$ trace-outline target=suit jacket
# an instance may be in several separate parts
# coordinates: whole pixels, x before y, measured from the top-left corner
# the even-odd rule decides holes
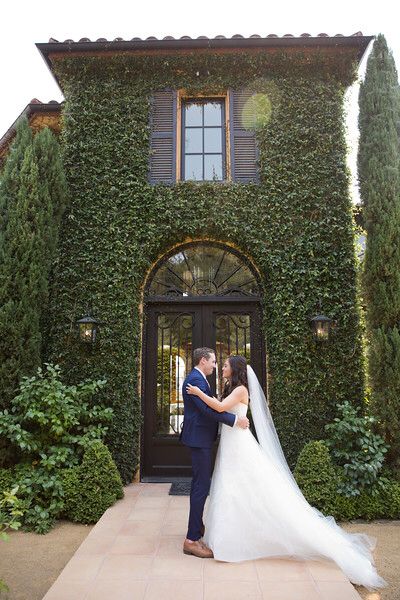
[[[217,437],[218,431],[218,423],[221,422],[228,425],[233,426],[235,422],[236,415],[228,412],[218,412],[211,408],[198,397],[187,393],[185,387],[189,384],[199,387],[205,393],[211,396],[213,395],[208,383],[201,373],[197,369],[193,368],[183,383],[182,393],[184,402],[184,420],[179,439],[185,445],[193,447],[211,448]]]

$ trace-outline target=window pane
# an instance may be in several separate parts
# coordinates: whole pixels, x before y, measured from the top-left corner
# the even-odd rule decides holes
[[[156,434],[179,434],[183,418],[183,408],[182,385],[187,374],[191,369],[193,316],[183,313],[179,315],[161,313],[157,319],[157,334],[158,340],[157,363],[157,401],[156,405],[157,427]]]
[[[185,153],[203,153],[203,140],[202,142],[203,128],[196,129],[192,128],[185,128]]]
[[[202,156],[194,155],[189,155],[185,157],[185,180],[203,180],[202,169]]]
[[[218,180],[222,180],[223,176],[222,175],[222,155],[204,155],[204,171],[205,175],[204,176],[205,180],[211,180],[215,179]]]
[[[187,126],[202,126],[202,112],[203,104],[198,104],[191,103],[185,105],[185,122]]]
[[[226,359],[232,354],[239,354],[243,356],[250,362],[251,347],[250,338],[250,325],[251,323],[249,314],[234,314],[217,314],[215,320],[215,326],[216,340],[215,344],[217,361],[217,367],[216,372],[218,393],[222,395],[224,384],[221,367]]]
[[[221,109],[222,107],[220,102],[212,102],[204,104],[204,125],[206,126],[217,125],[221,125],[221,119],[222,111]]]
[[[222,153],[222,130],[219,128],[204,128],[204,152],[217,152]]]
[[[151,283],[149,291],[149,295],[188,296],[195,296],[209,294],[224,294],[234,289],[236,294],[244,293],[251,294],[258,294],[258,284],[248,265],[239,257],[227,248],[218,247],[203,243],[198,243],[190,246],[165,260],[158,268]]]

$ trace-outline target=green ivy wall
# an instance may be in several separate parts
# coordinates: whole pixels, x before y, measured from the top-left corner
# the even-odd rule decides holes
[[[74,383],[88,377],[106,377],[108,381],[101,398],[116,411],[107,441],[125,482],[131,481],[140,460],[141,399],[140,395],[141,341],[141,306],[144,280],[154,262],[175,244],[192,239],[213,239],[232,244],[252,258],[263,277],[263,325],[268,355],[270,406],[288,461],[292,467],[305,442],[324,437],[323,425],[335,416],[335,404],[346,399],[357,405],[363,403],[363,356],[360,319],[356,293],[356,262],[354,246],[354,228],[346,167],[343,104],[345,88],[354,80],[355,66],[351,53],[331,54],[240,53],[220,54],[209,52],[203,54],[136,56],[67,57],[57,60],[55,69],[65,91],[62,142],[71,200],[63,221],[59,257],[56,264],[51,312],[52,332],[48,356],[62,365],[65,378]],[[256,131],[260,150],[260,184],[178,182],[175,186],[151,186],[147,181],[149,154],[149,114],[151,91],[166,87],[185,88],[190,92],[215,93],[244,86],[268,94],[272,108],[271,117]],[[73,322],[84,314],[87,302],[92,302],[94,314],[105,322],[97,348],[90,352],[79,344]],[[329,344],[317,348],[310,335],[308,316],[317,312],[320,297],[323,312],[338,321]]]

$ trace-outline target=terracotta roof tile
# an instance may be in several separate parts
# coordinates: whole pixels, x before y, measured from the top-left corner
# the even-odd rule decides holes
[[[208,40],[217,39],[246,39],[246,37],[240,34],[236,34],[230,37],[220,34],[213,37],[202,35],[195,38],[187,35],[176,38],[172,36],[166,36],[162,38],[158,38],[154,36],[149,36],[145,38],[135,37],[128,39],[118,37],[111,40],[101,37],[94,40],[84,37],[76,41],[69,39],[62,41],[57,40],[54,38],[49,38],[49,43],[71,44],[89,42],[87,43],[134,41],[146,41],[153,40],[157,41],[170,40],[176,41],[181,40],[187,40],[204,39]],[[359,37],[364,35],[359,31],[348,36],[340,33],[332,35],[332,36],[326,33],[319,33],[315,35],[308,33],[303,33],[298,36],[290,33],[285,34],[281,36],[273,33],[262,36],[259,34],[253,34],[247,37],[249,38],[280,38],[323,37]]]
[[[212,38],[202,35],[195,38],[185,35],[178,38],[169,35],[159,38],[152,36],[145,38],[135,37],[128,39],[117,37],[112,40],[100,37],[95,40],[82,36],[77,42],[69,38],[61,42],[51,37],[48,43],[37,43],[36,45],[58,85],[62,88],[61,84],[54,70],[54,61],[63,54],[68,53],[90,54],[121,52],[171,52],[202,50],[212,50],[225,51],[240,50],[251,51],[255,49],[262,48],[267,51],[271,48],[307,48],[316,49],[325,48],[336,49],[351,47],[355,53],[355,59],[360,62],[369,44],[373,40],[373,36],[364,36],[360,30],[349,36],[340,33],[330,36],[326,33],[319,33],[315,35],[306,32],[296,36],[290,33],[280,36],[274,33],[270,33],[264,37],[259,34],[252,34],[249,38],[237,33],[231,37],[219,34]]]

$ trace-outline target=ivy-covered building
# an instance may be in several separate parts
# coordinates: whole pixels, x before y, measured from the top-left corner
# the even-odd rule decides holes
[[[100,398],[116,412],[107,440],[124,480],[169,478],[190,473],[188,452],[177,440],[183,416],[181,384],[192,363],[192,349],[201,345],[216,348],[218,367],[213,384],[219,394],[222,386],[221,365],[230,353],[241,353],[249,359],[266,389],[276,427],[291,467],[306,441],[324,438],[324,425],[336,415],[336,403],[348,400],[358,406],[364,401],[362,329],[356,291],[355,227],[349,190],[344,121],[344,93],[356,78],[358,64],[372,38],[358,33],[351,36],[270,36],[162,39],[52,41],[37,46],[66,97],[61,106],[30,104],[29,115],[51,112],[48,123],[60,136],[69,189],[69,204],[63,219],[52,287],[48,360],[59,363],[69,383],[102,376],[108,380]],[[87,306],[102,323],[94,345],[82,343],[75,322],[86,314]],[[309,320],[322,312],[334,322],[328,341],[316,343]],[[0,145],[2,152],[13,135],[11,129]]]

